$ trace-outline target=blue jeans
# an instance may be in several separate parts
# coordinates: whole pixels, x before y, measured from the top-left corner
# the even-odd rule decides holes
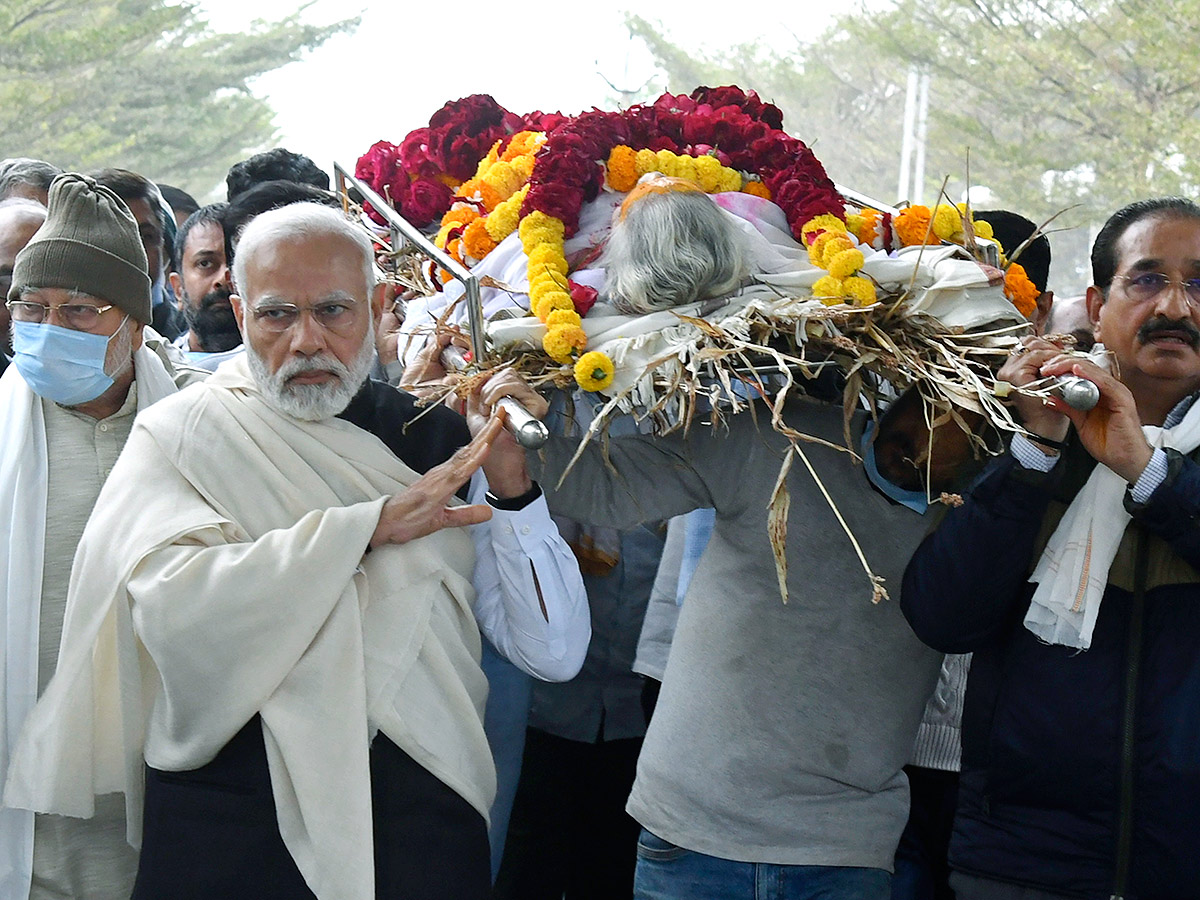
[[[634,900],[890,900],[890,873],[881,869],[841,867],[781,865],[731,861],[684,849],[670,843],[643,829],[639,839],[634,891]]]

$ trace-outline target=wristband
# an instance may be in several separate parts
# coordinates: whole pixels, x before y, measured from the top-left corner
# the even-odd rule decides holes
[[[523,494],[509,498],[498,498],[489,491],[485,494],[488,504],[497,509],[508,511],[516,511],[521,510],[541,496],[542,492],[538,483],[534,481],[531,488]]]
[[[1032,432],[1026,431],[1025,436],[1031,441],[1060,451],[1064,451],[1068,445],[1066,441],[1054,440]]]

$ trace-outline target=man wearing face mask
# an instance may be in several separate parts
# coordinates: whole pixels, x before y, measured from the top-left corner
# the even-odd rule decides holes
[[[57,178],[50,189],[47,220],[16,258],[6,304],[12,320],[14,358],[0,380],[0,613],[7,621],[2,634],[4,667],[0,669],[0,779],[6,774],[10,752],[24,720],[53,673],[57,659],[71,563],[82,530],[103,482],[126,441],[136,412],[205,373],[177,369],[143,341],[143,327],[151,318],[151,284],[136,221],[117,195],[88,177],[68,173]],[[97,798],[97,817],[87,820],[41,815],[0,807],[0,897],[103,899],[129,897],[137,858],[125,840],[124,803],[118,794]]]

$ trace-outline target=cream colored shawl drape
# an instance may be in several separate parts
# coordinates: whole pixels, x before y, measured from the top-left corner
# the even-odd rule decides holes
[[[208,381],[153,408],[139,419],[86,528],[73,571],[58,671],[28,723],[11,765],[5,798],[12,806],[79,816],[92,814],[94,793],[126,792],[131,842],[140,843],[143,762],[164,770],[187,770],[207,763],[256,711],[261,714],[282,839],[320,900],[367,900],[374,896],[368,745],[377,728],[486,815],[494,792],[494,771],[481,723],[487,684],[478,666],[479,638],[470,607],[473,548],[466,530],[453,529],[363,555],[385,499],[418,478],[376,438],[340,419],[308,424],[279,414],[261,400],[243,358],[229,363]]]

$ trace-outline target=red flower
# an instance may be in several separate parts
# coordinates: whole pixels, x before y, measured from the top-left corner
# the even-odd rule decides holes
[[[593,287],[568,279],[569,292],[576,311],[580,317],[586,316],[598,298],[598,291]]]
[[[538,210],[564,222],[566,237],[572,236],[578,228],[578,219],[584,200],[584,191],[580,188],[561,183],[532,184],[519,212],[522,217],[533,211]]]
[[[419,178],[412,182],[406,196],[392,202],[399,204],[404,217],[417,227],[423,227],[438,218],[448,210],[453,196],[451,189],[439,180],[431,178]]]
[[[429,144],[430,128],[418,128],[409,133],[399,147],[400,163],[404,169],[412,178],[424,176],[434,177],[440,173],[440,167],[430,154]]]
[[[544,132],[549,132],[571,121],[571,117],[565,116],[560,112],[546,113],[535,111],[524,116],[521,120],[521,127],[517,130],[528,130]]]
[[[501,107],[489,95],[477,94],[446,104],[431,117],[428,138],[429,155],[445,173],[460,181],[466,180],[473,176],[479,161],[497,140],[509,133],[506,125],[518,125],[520,121]]]

